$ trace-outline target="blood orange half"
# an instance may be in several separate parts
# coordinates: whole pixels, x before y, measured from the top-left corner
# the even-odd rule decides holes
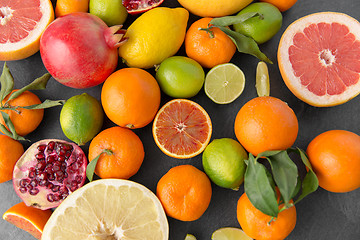
[[[14,0],[2,0],[0,3],[0,61],[16,60],[23,59],[32,55],[39,50],[40,38],[46,27],[54,18],[54,10],[51,1],[47,0],[28,0],[24,1]]]
[[[322,107],[339,105],[357,96],[360,92],[360,23],[355,19],[343,13],[327,12],[322,12],[309,15],[299,19],[290,25],[284,33],[280,41],[278,51],[278,61],[281,74],[286,85],[293,93],[297,97],[310,105]]]
[[[180,159],[184,159],[193,157],[201,153],[206,147],[210,140],[212,132],[212,124],[209,116],[205,110],[198,104],[192,101],[183,99],[174,99],[165,104],[158,112],[153,123],[153,134],[155,142],[162,151],[169,156]]]

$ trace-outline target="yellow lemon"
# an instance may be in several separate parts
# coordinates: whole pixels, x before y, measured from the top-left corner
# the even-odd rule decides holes
[[[174,55],[179,49],[184,41],[189,14],[187,10],[183,8],[177,8],[157,7],[145,13],[135,20],[128,28],[125,37],[129,38],[126,43],[119,47],[119,54],[124,60],[129,67],[146,68],[150,68],[160,63],[167,58]]]

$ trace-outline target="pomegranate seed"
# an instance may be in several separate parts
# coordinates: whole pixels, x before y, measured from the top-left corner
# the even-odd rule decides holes
[[[39,193],[39,189],[38,188],[34,188],[29,190],[30,195],[35,195]]]
[[[82,155],[80,159],[80,157],[77,158],[77,163],[80,165],[82,165],[84,160],[83,159]]]
[[[44,180],[46,180],[47,176],[47,173],[41,172],[43,173],[38,174],[37,178],[35,178],[39,181]]]
[[[61,162],[64,162],[66,160],[65,156],[60,156],[62,155],[58,156],[57,160]]]
[[[60,196],[63,201],[68,195],[68,193],[63,193],[65,194],[61,194],[61,196]]]
[[[65,157],[66,151],[64,149],[60,149],[58,155],[59,153],[59,158],[61,156]]]
[[[53,155],[49,155],[51,156],[48,156],[46,160],[48,164],[49,163],[53,163],[55,161],[55,157]]]
[[[53,167],[51,165],[47,165],[44,171],[45,172],[49,174],[53,174],[54,172]]]
[[[36,148],[41,152],[44,152],[46,148],[46,145],[40,145]]]
[[[26,187],[30,182],[30,180],[28,179],[21,179],[19,183],[20,186],[22,187]]]
[[[82,182],[83,178],[82,176],[78,175],[75,177],[75,181],[80,184]]]
[[[136,3],[132,3],[130,6],[131,9],[138,9],[138,6],[140,6]]]
[[[53,171],[55,172],[60,170],[62,168],[60,166],[56,165],[53,166]]]
[[[54,201],[59,201],[60,200],[60,196],[58,194],[54,194]]]
[[[36,174],[35,169],[31,168],[28,175],[30,179],[31,178],[34,178]]]
[[[53,188],[54,184],[53,184],[49,182],[46,184],[46,188],[49,189]]]
[[[30,181],[29,185],[33,187],[37,187],[38,185],[38,183],[36,179],[34,179]]]
[[[60,186],[59,185],[55,185],[51,190],[54,192],[58,192],[60,190]]]
[[[45,186],[47,182],[48,181],[44,179],[39,181],[39,186]]]
[[[50,141],[48,144],[48,149],[53,150],[55,148],[56,144],[54,141]]]
[[[41,153],[36,154],[35,156],[37,160],[42,160],[46,157],[45,156],[44,154],[40,152]]]
[[[44,170],[46,166],[46,161],[44,160],[40,160],[36,165],[36,167],[35,168],[39,170]]]
[[[27,188],[25,187],[20,187],[19,189],[21,193],[26,193],[27,192]]]
[[[77,190],[78,187],[76,186],[72,186],[74,187],[70,187],[70,191],[73,192],[76,190]]]
[[[67,151],[65,155],[65,158],[68,159],[71,155],[72,152],[71,151]]]
[[[59,194],[63,194],[68,193],[68,189],[64,186],[62,186],[61,188],[60,186]]]
[[[53,202],[54,200],[54,194],[51,193],[47,195],[47,199],[49,202]]]
[[[66,144],[63,146],[63,149],[67,151],[72,151],[73,149],[72,145]],[[72,152],[70,152],[70,153],[71,153]]]
[[[54,174],[49,174],[48,176],[48,180],[52,181],[56,179],[55,178]]]

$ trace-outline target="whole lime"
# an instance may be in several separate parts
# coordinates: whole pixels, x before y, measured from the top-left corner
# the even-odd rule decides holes
[[[242,183],[243,183],[246,166],[244,160],[248,159],[247,153],[241,145],[240,143],[235,140],[228,138],[214,139],[206,148],[203,153],[202,157],[202,161],[204,170],[211,180],[217,185],[221,187],[237,190]]]
[[[282,15],[278,8],[271,4],[263,2],[256,2],[258,3],[253,3],[249,5],[239,12],[238,15],[251,12],[256,12],[260,14],[260,16],[253,17],[241,23],[235,24],[233,26],[235,31],[243,34],[254,39],[258,44],[264,43],[272,38],[280,29],[282,25]]]
[[[101,130],[103,124],[104,114],[101,105],[97,99],[91,96],[86,93],[82,93],[84,94],[74,96],[68,99],[62,108],[60,115],[60,124],[65,136],[79,145],[82,145],[94,138],[97,133]]]
[[[128,14],[127,10],[126,9],[123,5],[121,0],[90,0],[89,3],[89,13],[90,13],[102,19],[108,26],[119,25],[123,24],[127,18]]]
[[[204,71],[202,67],[199,63],[192,59],[187,57],[179,56],[174,56],[164,60],[160,65],[157,70],[156,74],[156,78],[162,91],[166,94],[172,97],[177,98],[189,98],[195,96],[201,89],[204,83],[205,79],[205,75]]]

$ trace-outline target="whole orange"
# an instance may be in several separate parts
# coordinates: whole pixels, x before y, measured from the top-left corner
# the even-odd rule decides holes
[[[291,8],[297,1],[298,0],[259,0],[262,2],[266,2],[272,4],[278,8],[281,12],[283,12]]]
[[[331,130],[323,133],[314,138],[307,147],[307,153],[313,169],[318,178],[320,187],[332,192],[348,192],[356,189],[360,187],[360,136],[351,132],[343,130]]]
[[[142,142],[138,136],[134,132],[129,129],[120,127],[111,127],[100,132],[90,143],[88,156],[90,162],[101,153],[101,155],[96,165],[95,172],[100,178],[112,178],[127,179],[137,173],[144,159],[144,150]],[[103,153],[103,150],[108,150],[110,153]]]
[[[24,136],[30,133],[36,129],[42,121],[44,113],[44,109],[33,109],[29,110],[29,109],[18,108],[17,110],[0,110],[8,114],[9,114],[11,122],[12,122],[18,135]],[[24,92],[16,98],[11,100],[7,104],[6,102],[12,92],[16,91],[18,90],[13,90],[2,102],[3,106],[6,107],[28,106],[31,105],[40,104],[41,100],[34,93],[27,91]],[[4,120],[0,114],[0,123],[4,125]]]
[[[246,103],[239,111],[236,117],[234,129],[237,138],[244,148],[255,156],[262,152],[270,150],[284,150],[292,146],[297,138],[298,130],[298,120],[292,109],[284,102],[277,98],[268,96],[264,96],[255,98]]]
[[[2,183],[11,180],[13,175],[13,170],[15,165],[17,161],[22,155],[24,153],[24,149],[21,143],[9,137],[4,135],[0,135],[0,183]]]
[[[64,15],[76,12],[88,12],[89,6],[89,0],[57,0],[56,2],[55,13],[56,17],[64,16]]]
[[[272,220],[272,217],[263,213],[259,210],[254,207],[245,193],[239,198],[237,205],[237,218],[240,225],[244,232],[249,236],[257,240],[281,240],[286,238],[292,231],[295,227],[296,223],[296,210],[295,205],[289,208],[280,212],[276,218]],[[279,209],[284,206],[280,204]]]
[[[181,165],[172,168],[158,181],[156,192],[168,216],[183,221],[193,221],[199,219],[207,209],[210,203],[212,193],[211,182],[205,173],[190,165]]]
[[[137,68],[124,68],[115,72],[108,77],[104,83],[101,93],[101,99],[104,110],[109,119],[118,125],[123,127],[134,128],[140,128],[145,126],[153,120],[157,112],[160,105],[160,88],[155,78],[151,74],[144,70]]]
[[[231,60],[236,51],[236,47],[232,40],[222,31],[218,28],[214,27],[206,31],[200,29],[204,29],[210,27],[209,23],[213,18],[201,18],[192,24],[188,30],[185,37],[185,48],[187,56],[195,60],[200,63],[203,67],[210,68],[220,64],[227,63]]]

